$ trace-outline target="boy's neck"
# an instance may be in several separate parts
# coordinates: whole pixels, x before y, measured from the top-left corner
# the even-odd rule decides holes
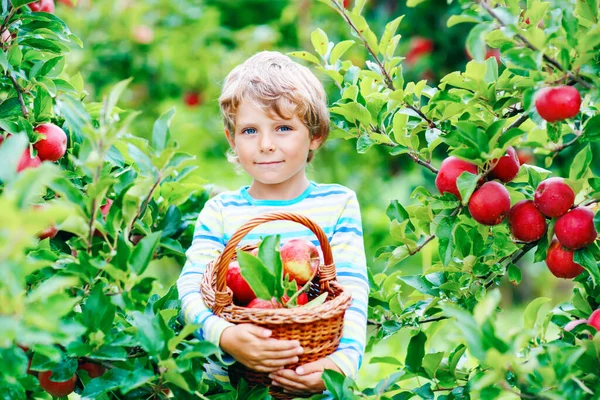
[[[292,184],[288,181],[278,184],[265,184],[260,182],[254,181],[253,182],[248,189],[248,194],[257,200],[291,200],[296,198],[302,194],[309,187],[310,183],[306,176],[302,176],[298,181]]]

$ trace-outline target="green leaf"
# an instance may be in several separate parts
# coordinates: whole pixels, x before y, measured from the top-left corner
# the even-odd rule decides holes
[[[169,127],[173,118],[175,114],[175,109],[174,107],[169,110],[161,115],[155,122],[153,127],[152,138],[152,142],[153,148],[159,152],[165,150],[170,138],[170,134]]]
[[[0,105],[0,119],[4,119],[10,117],[18,116],[21,115],[20,101],[17,97],[13,97],[3,101]]]
[[[45,62],[41,69],[40,69],[36,75],[36,76],[41,77],[47,76],[59,63],[59,62],[63,62],[52,75],[57,76],[62,70],[62,66],[64,66],[64,57],[62,56],[58,56],[52,58]]]
[[[405,362],[406,367],[409,371],[414,373],[418,373],[421,368],[422,363],[425,355],[425,344],[427,340],[427,335],[420,330],[417,335],[413,336],[410,340],[407,351]]]
[[[444,314],[445,315],[456,320],[456,326],[465,338],[471,354],[479,360],[484,361],[486,357],[486,349],[484,346],[484,341],[480,330],[476,322],[470,313],[455,306],[447,305],[442,306]]]
[[[379,45],[379,49],[382,55],[386,55],[388,53],[387,50],[390,43],[397,30],[400,23],[404,17],[404,14],[387,23]]]
[[[327,35],[322,29],[318,28],[311,33],[311,40],[312,44],[317,52],[324,58],[328,50],[329,42]]]
[[[5,73],[8,69],[9,63],[7,55],[8,54],[3,51],[1,52],[0,53],[0,65],[2,68],[2,72]]]
[[[462,199],[462,204],[466,206],[468,204],[469,200],[476,188],[480,178],[479,176],[466,171],[463,171],[459,176],[456,181],[458,190],[461,195]]]
[[[14,135],[4,140],[0,148],[0,182],[9,182],[16,174],[17,166],[22,155],[26,148],[28,148],[28,140],[26,135]]]
[[[10,0],[10,2],[14,8],[17,8],[27,4],[36,1],[34,0]]]
[[[356,43],[352,40],[346,40],[336,44],[333,48],[330,55],[330,64],[335,64],[344,53],[351,47]]]
[[[304,51],[300,51],[298,52],[294,52],[286,53],[290,56],[302,59],[310,62],[317,65],[320,65],[319,59],[317,57],[310,53]]]
[[[302,307],[308,307],[306,308],[314,307],[320,305],[324,303],[328,296],[328,294],[329,293],[325,292],[323,293],[306,304]]]
[[[280,235],[269,235],[263,239],[259,247],[259,257],[263,262],[265,266],[269,271],[269,272],[275,279],[271,292],[273,296],[279,299],[284,295],[283,278],[283,269],[282,262],[279,250],[280,246]]]
[[[439,255],[442,262],[444,266],[448,265],[452,258],[453,251],[454,247],[453,232],[456,222],[457,218],[454,216],[447,216],[441,220],[436,230],[436,235],[438,239],[439,245]]]
[[[514,264],[511,263],[508,267],[507,272],[509,280],[512,284],[518,285],[521,282],[522,278],[522,273],[520,269]]]
[[[138,275],[142,275],[152,259],[155,250],[160,240],[162,234],[161,230],[150,234],[143,238],[135,247],[129,258],[128,263],[130,269]]]
[[[600,282],[600,272],[597,261],[588,246],[582,249],[576,250],[573,257],[574,262],[580,264],[583,268],[589,272],[590,276],[597,286]]]
[[[469,33],[466,40],[466,45],[468,53],[472,56],[474,60],[483,61],[485,57],[486,48],[485,41],[485,36],[490,30],[491,28],[488,24],[482,23],[475,26]]]
[[[36,95],[34,99],[34,113],[37,121],[50,120],[53,115],[53,104],[52,99],[50,95],[46,89],[42,86],[38,86],[36,91]]]
[[[56,42],[47,39],[31,38],[26,38],[20,42],[20,46],[27,46],[43,51],[52,53],[59,54],[63,53],[63,48]]]
[[[281,285],[281,282],[277,282],[276,278],[268,267],[264,265],[260,259],[248,253],[238,250],[237,255],[241,273],[258,298],[269,300],[274,296],[273,290],[277,285]]]
[[[105,118],[112,116],[113,111],[120,97],[128,85],[134,78],[128,78],[117,83],[111,90],[106,100],[105,105],[103,111]]]
[[[587,121],[584,127],[582,136],[578,140],[583,143],[588,142],[595,142],[600,141],[600,115],[595,115]]]
[[[524,321],[524,329],[529,330],[533,329],[538,318],[538,314],[542,306],[547,303],[551,301],[551,299],[546,297],[539,297],[530,302],[527,306],[523,315]]]
[[[591,147],[589,144],[579,152],[573,159],[571,166],[569,175],[569,179],[574,180],[578,180],[584,177],[588,171],[590,167],[592,160],[593,156]]]

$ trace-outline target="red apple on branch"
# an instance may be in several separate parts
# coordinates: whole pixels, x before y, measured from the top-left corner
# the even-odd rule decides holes
[[[579,113],[581,102],[581,97],[579,91],[575,88],[571,86],[559,86],[540,89],[536,95],[535,106],[537,111],[542,118],[548,122],[555,122],[574,117]]]
[[[289,275],[290,281],[294,281],[301,286],[311,279],[320,264],[320,259],[318,251],[315,245],[307,241],[299,239],[293,239],[284,244],[281,249],[281,256],[283,267],[283,275]]]
[[[37,150],[40,160],[45,161],[57,161],[65,155],[67,148],[67,137],[64,131],[59,127],[50,123],[46,123],[37,126],[34,130],[38,133],[45,135],[45,138],[38,141],[34,144],[34,148]]]
[[[525,242],[531,242],[539,240],[546,232],[547,228],[546,219],[536,207],[532,200],[521,200],[512,206],[508,215],[508,223],[510,231],[515,239]]]
[[[485,183],[478,189],[474,192],[469,201],[468,207],[472,217],[478,222],[485,225],[496,225],[500,223],[508,213],[510,209],[510,196],[508,190],[501,184],[495,181],[490,181]]]
[[[409,49],[407,54],[405,60],[407,64],[415,64],[421,57],[425,55],[433,52],[434,48],[434,44],[432,40],[426,38],[420,37],[413,37],[410,41]]]
[[[27,4],[33,12],[41,12],[54,13],[55,7],[54,0],[41,0],[31,3]]]
[[[89,377],[93,379],[94,378],[101,376],[106,372],[106,368],[98,364],[93,363],[89,362],[84,362],[79,365],[78,369],[87,371]]]
[[[435,180],[435,184],[440,193],[453,193],[458,199],[462,198],[457,187],[457,178],[465,171],[476,175],[478,172],[477,166],[473,164],[453,156],[450,156],[442,162]]]
[[[39,166],[40,166],[42,161],[40,159],[37,155],[35,157],[31,157],[29,147],[27,147],[23,152],[17,167],[17,172],[20,172],[26,169],[31,168],[35,168]]]
[[[565,183],[563,178],[559,177],[552,177],[541,182],[536,189],[534,196],[534,202],[536,206],[542,213],[548,217],[555,218],[564,215],[574,205],[575,194],[569,185]]]
[[[520,164],[517,154],[515,150],[512,146],[509,146],[507,150],[506,154],[496,161],[497,160],[493,160],[496,164],[489,174],[490,178],[494,179],[498,179],[504,182],[509,182],[515,178],[519,172]]]
[[[73,392],[74,390],[77,378],[75,374],[70,378],[66,381],[60,382],[55,382],[49,379],[52,375],[52,371],[43,371],[38,374],[38,378],[40,385],[45,391],[53,396],[57,397],[61,397],[66,396]]]
[[[573,251],[563,247],[558,239],[553,239],[548,249],[546,259],[546,263],[551,273],[557,277],[561,278],[570,279],[574,278],[584,271],[583,267],[573,261]]]
[[[588,246],[596,240],[597,236],[597,232],[594,225],[594,212],[586,207],[576,207],[557,219],[555,226],[555,235],[562,245],[572,250],[576,250]]]

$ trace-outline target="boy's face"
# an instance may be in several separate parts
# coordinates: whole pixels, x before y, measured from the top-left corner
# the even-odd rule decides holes
[[[230,132],[226,132],[230,144],[235,151],[244,170],[253,177],[255,182],[266,185],[286,185],[303,184],[305,177],[305,168],[309,150],[316,150],[319,146],[319,140],[311,140],[308,129],[300,119],[295,115],[290,119],[281,119],[277,116],[269,114],[249,101],[242,101],[237,111],[235,120],[236,124],[233,138]]]

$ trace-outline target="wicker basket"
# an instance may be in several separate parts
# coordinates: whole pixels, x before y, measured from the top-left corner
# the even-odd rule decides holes
[[[331,248],[324,232],[319,226],[308,218],[296,213],[268,213],[252,219],[239,228],[228,243],[219,257],[208,265],[201,284],[201,293],[206,304],[215,314],[234,324],[251,323],[271,330],[273,338],[299,341],[304,350],[297,364],[289,365],[285,368],[293,369],[300,365],[315,361],[333,353],[338,347],[342,334],[344,315],[351,302],[351,296],[344,291],[337,281]],[[314,297],[325,292],[329,294],[326,301],[319,306],[275,309],[259,309],[242,307],[234,304],[232,291],[226,286],[226,276],[229,264],[236,256],[236,248],[243,237],[258,225],[276,220],[286,220],[299,223],[310,229],[318,238],[323,254],[324,264],[320,266],[314,281],[315,286],[312,291]],[[230,379],[235,384],[242,376],[251,386],[262,385],[270,388],[270,394],[276,399],[290,399],[290,395],[282,392],[280,387],[270,387],[271,382],[267,373],[257,372],[249,369],[240,363],[236,363],[229,368]]]

